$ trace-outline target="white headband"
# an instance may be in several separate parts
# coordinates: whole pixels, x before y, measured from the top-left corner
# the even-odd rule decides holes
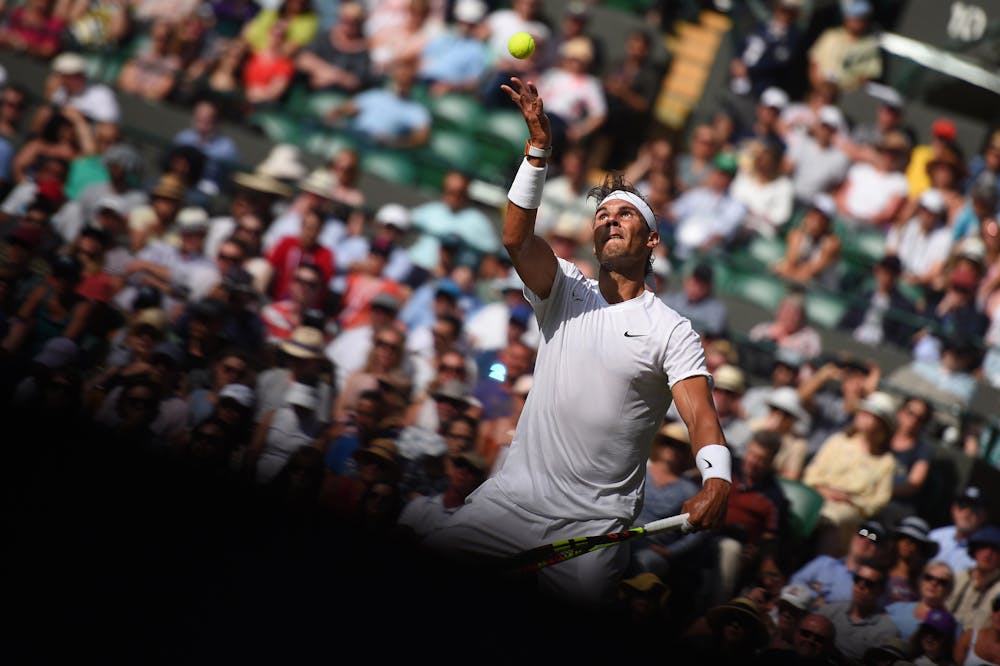
[[[657,231],[657,222],[652,210],[646,202],[640,197],[635,194],[621,190],[614,190],[601,201],[596,208],[601,209],[608,201],[617,200],[625,201],[633,205],[641,214],[651,231]]]

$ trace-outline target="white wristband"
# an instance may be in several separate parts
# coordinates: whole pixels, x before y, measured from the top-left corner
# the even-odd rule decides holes
[[[730,451],[726,446],[715,444],[701,446],[696,456],[696,465],[701,475],[703,483],[709,478],[719,478],[732,483],[732,459]]]
[[[539,208],[542,196],[542,191],[547,172],[547,166],[537,167],[531,164],[524,158],[512,182],[508,195],[508,200],[521,208],[530,210]]]

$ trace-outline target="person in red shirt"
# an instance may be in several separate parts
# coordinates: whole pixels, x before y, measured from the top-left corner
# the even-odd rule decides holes
[[[289,338],[294,330],[303,324],[303,316],[306,311],[315,306],[318,298],[322,298],[325,284],[321,271],[315,264],[303,263],[296,267],[290,286],[288,298],[273,301],[263,308],[260,315],[267,331],[268,341],[279,341]]]
[[[335,259],[332,251],[319,243],[319,235],[323,225],[322,217],[318,211],[311,209],[303,216],[300,234],[296,236],[286,236],[279,241],[268,255],[267,259],[274,271],[271,286],[271,299],[277,301],[287,299],[290,293],[290,285],[298,267],[305,263],[313,264],[319,268],[324,286],[328,284],[335,272]],[[317,307],[321,306],[324,289],[316,290],[315,301],[310,305]]]
[[[342,330],[368,324],[370,320],[371,303],[378,295],[387,294],[404,303],[409,297],[409,290],[400,283],[384,276],[383,273],[394,245],[382,239],[372,243],[367,260],[358,270],[348,274],[345,290],[342,295],[342,307],[338,316],[338,322]]]

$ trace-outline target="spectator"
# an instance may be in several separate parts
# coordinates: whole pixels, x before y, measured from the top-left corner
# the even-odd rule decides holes
[[[325,279],[322,270],[313,263],[303,262],[291,269],[292,275],[284,296],[273,299],[262,308],[260,316],[267,330],[268,342],[276,342],[288,339],[296,329],[305,322],[309,311],[317,308],[322,310]]]
[[[543,13],[543,6],[541,0],[513,0],[509,7],[497,7],[486,16],[487,42],[493,60],[480,90],[480,98],[488,109],[507,107],[510,101],[508,96],[500,89],[500,85],[508,83],[511,77],[517,76],[524,80],[533,79],[550,66],[555,45],[552,31]],[[518,32],[526,32],[532,36],[536,46],[534,54],[530,58],[518,59],[509,54],[507,43],[510,36]]]
[[[192,391],[188,398],[189,424],[196,425],[212,416],[220,400],[223,388],[238,385],[248,386],[252,380],[252,367],[251,360],[247,354],[238,349],[229,348],[222,351],[213,361],[210,368],[210,374],[207,386],[199,386]]]
[[[765,20],[761,21],[742,39],[730,64],[729,89],[737,95],[756,98],[766,89],[773,86],[784,88],[790,83],[794,59],[799,56],[803,35],[798,23],[802,8],[801,0],[775,0]]]
[[[682,289],[667,294],[662,300],[670,307],[686,318],[690,319],[700,333],[713,337],[718,337],[726,334],[728,330],[728,307],[725,302],[718,298],[713,291],[714,281],[714,271],[709,263],[701,262],[694,267],[684,280]]]
[[[840,90],[836,83],[831,80],[825,80],[816,85],[809,85],[801,101],[791,101],[782,111],[779,122],[783,137],[789,145],[793,145],[811,130],[819,120],[819,111],[825,107],[833,107],[839,110]],[[847,123],[842,113],[838,113],[840,123],[836,128],[835,138],[839,148],[842,135],[848,131]]]
[[[341,423],[351,420],[351,415],[355,407],[358,396],[365,390],[377,388],[380,380],[384,380],[390,375],[399,376],[400,380],[405,377],[408,384],[405,388],[408,403],[412,390],[412,380],[409,376],[404,361],[405,333],[393,325],[372,330],[373,346],[364,365],[348,375],[338,395],[334,409],[334,421]]]
[[[822,340],[817,330],[807,322],[804,293],[795,291],[782,298],[778,306],[773,320],[759,323],[752,327],[748,333],[749,339],[756,342],[765,342],[773,344],[777,347],[797,352],[808,360],[816,359],[822,351]]]
[[[344,118],[350,119],[346,126],[360,138],[378,146],[396,148],[414,148],[426,144],[431,130],[431,116],[429,111],[415,96],[415,88],[418,62],[417,58],[401,59],[390,68],[387,86],[364,90],[354,95],[346,102],[332,109],[327,116],[328,121],[337,124]]]
[[[877,160],[878,148],[890,134],[899,133],[906,137],[908,144],[912,147],[915,143],[915,134],[907,125],[905,121],[906,102],[903,97],[896,89],[880,83],[870,82],[865,85],[865,93],[875,100],[874,118],[869,121],[862,121],[855,124],[850,132],[844,131],[838,133],[837,144],[847,155],[852,163],[863,162],[872,163]]]
[[[513,407],[513,388],[520,376],[532,373],[535,356],[535,350],[521,341],[513,340],[500,350],[497,356],[497,362],[490,366],[487,372],[481,373],[472,392],[473,396],[483,405],[483,418],[487,420],[510,415]]]
[[[637,157],[636,150],[643,142],[650,127],[654,106],[663,78],[664,65],[653,60],[652,53],[653,43],[649,33],[644,30],[638,29],[631,31],[626,38],[623,57],[604,74],[602,84],[608,108],[606,119],[595,137],[598,149],[604,157],[594,161],[607,168],[623,169]],[[595,65],[595,72],[603,71]]]
[[[202,180],[198,187],[209,193],[218,193],[227,188],[230,181],[230,171],[241,159],[238,147],[231,137],[221,132],[219,126],[219,117],[220,111],[217,104],[210,100],[201,100],[195,104],[192,110],[191,126],[177,133],[173,140],[176,145],[193,145],[203,152],[207,158]]]
[[[560,170],[558,174],[548,179],[544,188],[535,227],[537,232],[544,236],[560,225],[573,229],[573,238],[581,242],[590,240],[592,236],[590,218],[591,205],[588,198],[590,183],[587,168],[587,152],[581,146],[572,146],[563,152],[560,162]]]
[[[865,397],[855,412],[852,425],[827,439],[807,465],[801,481],[817,490],[825,499],[821,510],[817,548],[822,553],[839,554],[845,552],[852,535],[863,520],[870,519],[879,514],[890,501],[895,461],[889,449],[891,438],[896,426],[895,415],[898,408],[893,397],[883,392],[875,392]]]
[[[606,51],[604,43],[599,35],[594,34],[594,23],[591,8],[586,1],[573,0],[566,5],[562,15],[559,27],[554,32],[552,43],[556,50],[567,42],[580,37],[587,39],[590,43],[594,55],[593,62],[593,72],[598,73],[603,72],[607,63],[605,55]]]
[[[741,235],[747,238],[760,235],[765,238],[774,238],[781,234],[792,215],[794,202],[794,193],[791,179],[782,172],[783,147],[775,141],[763,140],[752,144],[747,150],[747,164],[737,174],[732,184],[731,195],[746,207]]]
[[[993,613],[992,604],[1000,593],[1000,528],[990,524],[981,527],[968,538],[968,553],[974,563],[973,567],[956,570],[954,587],[947,601],[947,608],[966,630],[980,629],[990,627]]]
[[[313,445],[320,433],[321,423],[315,418],[320,399],[316,387],[300,383],[292,383],[286,392],[284,404],[263,414],[257,424],[246,462],[247,472],[256,483],[265,484],[274,479],[288,461],[289,457],[300,447]]]
[[[985,182],[992,182],[997,189],[998,196],[1000,196],[1000,129],[993,131],[987,139],[980,152],[969,161],[969,182],[978,182],[981,178]]]
[[[326,424],[331,423],[333,398],[332,376],[328,362],[323,355],[324,336],[321,330],[308,326],[300,326],[286,339],[276,345],[279,360],[277,364],[262,371],[257,376],[254,389],[257,396],[257,408],[255,417],[258,421],[267,413],[287,404],[287,394],[291,385],[300,384],[316,387],[318,395],[314,410],[316,422]]]
[[[82,263],[74,256],[62,256],[52,263],[52,273],[45,282],[34,288],[18,311],[16,319],[2,342],[2,348],[9,353],[22,353],[32,356],[40,352],[47,341],[55,337],[64,337],[79,342],[85,330],[93,307],[92,303],[78,294],[77,287],[82,276]]]
[[[861,523],[857,531],[852,537],[845,555],[838,557],[820,553],[815,555],[790,576],[789,582],[805,584],[817,593],[814,603],[814,610],[828,603],[850,601],[853,583],[853,575],[858,569],[860,562],[872,559],[881,559],[887,550],[888,533],[883,524],[875,520],[866,520]]]
[[[286,236],[280,240],[268,254],[267,258],[273,269],[270,295],[273,300],[281,300],[289,298],[291,283],[296,274],[296,270],[304,264],[310,264],[319,269],[319,279],[312,287],[312,293],[309,303],[311,307],[321,307],[323,300],[324,288],[335,275],[335,259],[331,250],[320,244],[319,239],[323,223],[320,213],[315,210],[307,210],[303,216],[299,236]]]
[[[809,79],[813,86],[824,80],[834,80],[845,93],[856,90],[869,81],[877,80],[882,76],[883,66],[878,37],[873,28],[872,21],[873,7],[867,0],[852,0],[844,6],[842,26],[826,28],[808,51]]]
[[[343,521],[348,520],[350,524],[358,522],[365,508],[365,502],[373,489],[387,485],[391,488],[398,488],[400,469],[399,457],[394,440],[384,437],[379,437],[370,442],[368,446],[356,449],[352,455],[355,467],[347,469],[341,475],[325,474],[320,497],[321,506]],[[393,525],[398,518],[398,514],[393,517]]]
[[[946,223],[954,229],[957,217],[961,213],[967,202],[966,185],[967,174],[965,162],[961,155],[957,146],[942,147],[937,155],[926,164],[926,171],[928,175],[928,186],[923,190],[935,189],[941,194],[943,201],[943,213]],[[903,219],[908,219],[911,210],[918,205],[918,200],[912,197],[899,216]],[[961,237],[956,234],[956,239]]]
[[[897,218],[907,200],[908,186],[902,169],[910,150],[910,144],[902,132],[894,131],[887,134],[878,145],[876,156],[872,162],[856,162],[848,169],[844,182],[835,195],[840,216],[849,227],[856,229],[887,229]]]
[[[788,281],[803,286],[815,284],[836,292],[844,270],[840,264],[842,241],[832,226],[836,208],[833,198],[823,192],[815,196],[799,224],[789,230],[785,244],[785,256],[771,265],[771,270]]]
[[[947,564],[940,560],[932,560],[924,565],[918,584],[918,598],[910,601],[897,601],[887,604],[886,609],[900,633],[902,640],[910,640],[919,630],[922,623],[932,614],[937,615],[944,613],[951,617],[945,606],[946,602],[954,587],[954,572]],[[957,623],[951,637],[953,641],[960,632]]]
[[[742,399],[744,411],[751,420],[768,416],[771,410],[768,401],[775,389],[785,386],[797,387],[806,360],[799,353],[778,348],[769,356],[768,377],[770,382],[749,386]],[[808,420],[802,426],[803,432],[807,432],[809,428]]]
[[[780,593],[769,612],[774,628],[768,650],[793,650],[801,622],[809,615],[815,594],[812,590],[801,584],[787,584],[782,587]]]
[[[968,485],[955,495],[950,508],[951,524],[936,527],[928,535],[939,544],[938,559],[948,564],[955,572],[964,571],[973,567],[975,563],[968,551],[968,538],[986,524],[989,516],[986,498],[981,489],[975,485]]]
[[[369,51],[375,73],[379,75],[386,75],[401,62],[419,62],[424,48],[444,32],[445,26],[441,16],[434,12],[431,0],[408,0],[405,4],[406,8],[402,20],[390,26],[386,26],[375,32],[369,31]]]
[[[552,145],[554,159],[559,159],[567,146],[572,145],[590,146],[593,135],[605,122],[607,115],[607,102],[601,82],[593,73],[594,52],[591,42],[587,37],[576,37],[560,45],[558,63],[542,72],[537,81],[538,93],[550,102],[546,108],[552,127]]]
[[[956,633],[960,633],[960,628],[955,621],[953,616],[946,611],[938,609],[929,612],[911,639],[909,646],[915,666],[934,666],[961,663],[952,661],[955,651]]]
[[[313,40],[319,28],[318,17],[313,9],[311,0],[282,0],[273,8],[263,9],[247,22],[241,34],[242,39],[252,51],[261,51],[276,37],[272,31],[274,26],[280,23],[285,24],[275,44],[275,55],[279,54],[285,57],[292,57]]]
[[[863,360],[844,353],[834,357],[821,364],[798,388],[803,407],[810,413],[812,421],[809,433],[810,455],[814,454],[818,448],[829,436],[849,426],[860,403],[868,395],[877,389],[882,377],[881,367],[876,362]]]
[[[930,143],[914,145],[906,171],[907,178],[910,184],[910,198],[916,198],[926,189],[931,187],[930,175],[927,169],[930,162],[938,158],[956,154],[957,128],[951,120],[944,117],[939,117],[930,125]]]
[[[66,25],[65,19],[55,13],[54,0],[28,0],[22,4],[13,7],[5,18],[3,27],[0,31],[0,46],[34,57],[48,59],[58,54],[62,47],[62,38]]]
[[[839,107],[828,105],[820,107],[810,125],[791,133],[786,140],[790,147],[785,155],[784,168],[791,178],[795,201],[800,205],[807,205],[815,201],[817,195],[835,192],[843,182],[851,165],[851,160],[835,141],[837,134],[846,123]]]
[[[938,551],[938,544],[928,536],[929,528],[928,523],[918,516],[910,516],[902,519],[893,530],[892,553],[889,559],[888,581],[886,603],[897,601],[915,601],[919,599],[919,578],[923,573],[925,566]]]
[[[45,98],[58,107],[69,106],[75,108],[92,122],[120,122],[120,111],[117,98],[113,90],[103,83],[93,83],[89,81],[86,72],[86,63],[82,56],[76,53],[68,52],[59,55],[52,62],[52,74],[46,82]]]
[[[63,205],[66,196],[65,189],[70,163],[93,153],[94,147],[88,124],[81,114],[73,109],[63,109],[50,115],[38,135],[24,142],[15,154],[11,163],[11,175],[13,182],[19,184],[4,199],[3,208],[7,215],[29,202],[41,191],[55,203],[57,208]],[[49,185],[41,186],[44,181],[49,181]]]
[[[731,186],[738,169],[736,158],[731,153],[719,153],[712,160],[712,171],[702,185],[685,191],[674,203],[671,209],[671,221],[673,225],[675,244],[672,249],[674,257],[683,261],[698,253],[709,252],[723,246],[735,238],[746,213],[745,206],[732,195]]]
[[[886,572],[882,563],[872,560],[863,560],[859,564],[853,576],[853,589],[850,601],[836,602],[822,606],[817,612],[827,618],[833,623],[836,633],[836,647],[851,664],[861,662],[867,649],[881,645],[883,641],[898,638],[898,631],[890,618],[885,612],[881,599],[886,587]]]
[[[790,650],[782,648],[768,648],[761,652],[755,664],[766,665],[788,664],[790,666],[833,666],[840,663],[835,651],[835,627],[830,620],[816,613],[809,613],[801,619]]]
[[[729,663],[753,659],[759,651],[766,647],[770,639],[770,625],[758,605],[749,598],[737,597],[709,609],[705,615],[699,618],[681,639],[681,654],[688,663]]]
[[[22,133],[24,120],[28,107],[29,97],[27,89],[16,83],[7,81],[0,90],[0,137],[10,142],[20,137]]]
[[[441,241],[456,233],[462,241],[462,246],[456,261],[474,266],[484,255],[497,252],[500,248],[500,240],[496,228],[487,216],[472,202],[469,191],[472,177],[459,171],[450,171],[443,177],[440,198],[415,206],[411,212],[413,228],[420,233],[408,250],[412,263],[433,275],[438,267]]]
[[[310,91],[332,91],[340,93],[354,94],[371,86],[375,79],[373,72],[368,38],[363,31],[365,12],[363,4],[346,1],[340,3],[337,9],[337,20],[327,34],[318,34],[307,48],[302,49],[296,57],[295,64],[297,73],[304,77]]]
[[[703,123],[696,126],[691,130],[689,148],[677,157],[677,165],[678,189],[682,192],[702,185],[707,177],[714,169],[714,160],[720,149],[720,141],[713,126],[709,123]]]
[[[894,479],[892,497],[888,506],[883,510],[882,518],[893,525],[906,517],[917,517],[921,503],[924,498],[933,455],[933,446],[927,435],[928,425],[933,421],[933,412],[930,404],[926,399],[918,397],[910,397],[904,400],[897,413],[897,428],[891,440],[891,449],[896,461],[896,469]]]
[[[800,481],[808,456],[808,443],[803,435],[808,423],[808,415],[802,407],[797,390],[791,386],[780,386],[771,391],[766,401],[769,411],[768,416],[758,417],[748,422],[752,432],[772,431],[780,437],[780,444],[773,461],[775,471],[779,477],[796,481]]]
[[[998,209],[1000,198],[994,177],[988,174],[970,181],[962,205],[953,217],[953,238],[957,244],[980,238],[987,240],[982,235],[983,229],[994,216]]]
[[[254,44],[241,68],[240,79],[243,87],[242,94],[252,109],[276,105],[285,95],[295,74],[293,55],[288,51],[293,50],[289,41],[290,25],[287,20],[277,20],[267,28],[265,39],[258,44]],[[296,3],[300,0],[289,0]]]
[[[447,30],[431,38],[424,46],[420,54],[419,79],[429,86],[429,92],[436,96],[455,93],[475,96],[479,85],[489,66],[491,55],[485,42],[484,21],[490,7],[482,0],[460,0],[454,4],[453,12],[454,22]]]
[[[993,596],[990,603],[991,613],[988,623],[980,627],[965,627],[955,646],[954,659],[956,664],[983,663],[995,662],[1000,651],[1000,627],[997,626],[1000,621],[1000,597]]]
[[[381,426],[383,408],[381,390],[371,389],[362,392],[358,397],[351,420],[345,423],[335,424],[333,428],[327,428],[321,436],[321,444],[325,450],[324,460],[327,468],[335,475],[342,475],[355,450],[366,447],[382,433]]]
[[[174,23],[162,19],[153,22],[150,28],[148,41],[124,64],[118,77],[116,87],[123,92],[153,101],[161,101],[167,99],[175,89],[183,62],[176,48]]]
[[[302,221],[306,213],[311,210],[317,211],[323,220],[323,225],[319,235],[318,241],[321,246],[328,248],[334,247],[343,234],[343,221],[330,217],[333,208],[336,185],[336,179],[328,169],[320,167],[312,170],[296,184],[297,193],[279,215],[268,225],[262,239],[265,254],[270,253],[277,244],[286,236],[298,236],[302,230]]]
[[[879,260],[873,267],[874,285],[860,294],[858,298],[853,299],[837,327],[850,332],[853,339],[864,344],[875,347],[885,342],[909,350],[915,341],[917,308],[911,299],[902,292],[899,286],[899,280],[903,267],[898,256],[890,254]]]

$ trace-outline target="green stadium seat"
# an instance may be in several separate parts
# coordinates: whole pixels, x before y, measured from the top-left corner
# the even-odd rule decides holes
[[[481,131],[483,138],[523,152],[524,143],[527,138],[527,129],[523,118],[519,111],[495,110],[486,112],[481,125]]]
[[[457,93],[452,93],[433,97],[430,101],[430,109],[435,120],[450,127],[461,129],[472,129],[478,126],[481,117],[484,111],[482,106],[476,98],[470,95]]]
[[[300,122],[294,117],[279,111],[257,111],[248,120],[250,125],[259,129],[271,140],[278,143],[287,143],[298,144],[300,133]]]
[[[353,142],[341,133],[334,130],[323,128],[301,130],[299,136],[299,145],[303,150],[324,160],[328,160],[341,151],[354,146]]]
[[[308,94],[307,98],[301,106],[303,115],[319,119],[325,118],[329,112],[338,107],[350,99],[348,94],[330,91],[324,91],[322,92],[313,92]]]
[[[786,247],[784,242],[780,237],[768,238],[761,236],[755,236],[738,254],[750,260],[754,263],[762,267],[766,267],[779,260],[785,256]]]
[[[787,287],[783,280],[770,274],[747,270],[734,271],[727,279],[723,291],[734,297],[757,305],[768,310],[774,310],[778,305],[787,292]]]
[[[792,538],[798,542],[802,542],[810,537],[815,529],[820,517],[820,512],[824,503],[824,499],[820,493],[813,488],[803,483],[796,481],[778,477],[778,482],[789,503]]]
[[[437,127],[431,131],[426,148],[427,153],[433,161],[441,163],[447,167],[465,170],[470,169],[478,160],[478,143],[471,137],[461,131]]]
[[[361,163],[362,170],[368,173],[394,183],[402,185],[415,185],[417,178],[417,167],[408,155],[403,153],[389,150],[379,150],[364,154]]]
[[[810,292],[806,294],[805,305],[807,318],[812,323],[826,329],[836,329],[849,307],[849,301],[844,297],[836,294],[825,292]]]

